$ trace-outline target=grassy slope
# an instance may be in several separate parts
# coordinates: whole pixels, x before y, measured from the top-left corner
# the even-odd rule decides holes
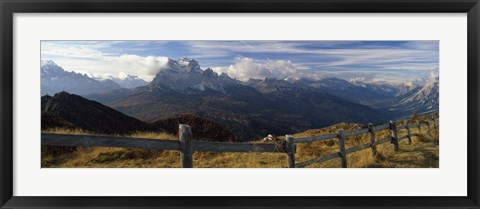
[[[64,147],[42,146],[42,167],[88,167],[101,168],[105,167],[136,168],[146,167],[159,168],[171,168],[179,167],[179,154],[175,151],[162,151],[120,148],[112,148]],[[434,131],[430,134],[426,134],[428,128],[424,127],[422,131],[423,135],[419,137],[412,137],[413,143],[409,146],[406,139],[400,142],[400,150],[397,154],[389,142],[378,146],[378,154],[374,157],[370,148],[348,155],[348,167],[355,168],[394,168],[413,167],[426,168],[430,167],[439,168],[439,157],[438,134]],[[194,167],[238,168],[270,168],[285,167],[287,163],[286,155],[281,153],[221,153],[193,152]],[[320,142],[297,144],[297,161],[301,162],[338,151],[337,139]],[[334,133],[338,127],[347,130],[358,128],[356,124],[347,124],[343,123],[325,128],[310,130],[293,135],[298,138],[302,137]],[[368,133],[361,136],[351,137],[346,139],[347,148],[369,143]],[[130,136],[140,138],[177,139],[173,135],[153,133],[138,133]],[[336,168],[340,167],[340,159],[339,158],[315,164],[308,167]],[[76,130],[52,129],[45,132],[55,133],[78,134],[88,134],[84,131]],[[389,130],[376,133],[377,140],[389,137]],[[406,135],[406,130],[399,131],[399,136]],[[411,133],[417,133],[416,128]]]

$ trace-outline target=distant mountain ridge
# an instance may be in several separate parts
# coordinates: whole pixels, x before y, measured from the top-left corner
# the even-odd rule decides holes
[[[127,89],[139,87],[148,85],[148,82],[147,82],[137,76],[127,75],[123,77],[122,78],[110,76],[107,78],[113,81],[118,84],[121,88],[127,88]]]
[[[62,67],[58,66],[55,62],[48,60],[41,60],[41,95],[45,95],[48,94],[52,95],[58,92],[65,91],[81,95],[85,95],[95,93],[100,93],[109,92],[113,90],[121,88],[118,84],[113,81],[109,79],[101,81],[91,78],[85,74],[78,73],[65,71]]]
[[[309,86],[314,88],[319,91],[326,92],[337,96],[346,100],[365,105],[373,107],[377,107],[380,106],[386,102],[392,100],[400,93],[398,88],[392,85],[388,84],[377,84],[361,82],[357,81],[355,82],[351,82],[341,79],[333,77],[329,77],[319,80],[313,80],[303,79],[296,82],[298,83],[302,83]]]
[[[426,83],[424,86],[417,87],[408,93],[399,98],[396,103],[390,110],[409,112],[415,111],[419,113],[428,113],[438,111],[439,105],[439,78],[432,75],[430,79]]]

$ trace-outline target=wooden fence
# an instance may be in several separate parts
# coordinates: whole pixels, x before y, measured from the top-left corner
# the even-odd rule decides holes
[[[428,127],[428,132],[432,131],[430,126],[433,124],[435,130],[438,132],[438,122],[437,123],[434,117],[413,125],[397,125],[398,122],[391,122],[379,125],[368,124],[368,127],[348,132],[346,132],[342,129],[338,129],[336,134],[330,134],[318,136],[301,138],[295,138],[291,135],[286,135],[285,140],[277,141],[274,143],[252,143],[193,141],[191,129],[189,125],[179,124],[179,140],[173,140],[137,138],[106,136],[57,134],[45,133],[41,133],[41,145],[69,146],[90,147],[109,147],[138,148],[160,150],[176,150],[180,152],[180,160],[182,168],[193,168],[192,153],[196,151],[215,152],[263,152],[286,153],[288,161],[288,168],[300,168],[304,167],[336,158],[341,158],[341,164],[343,168],[347,168],[347,155],[365,149],[371,148],[374,154],[376,153],[376,145],[383,144],[389,142],[393,144],[395,152],[399,150],[399,143],[401,140],[408,139],[408,144],[412,143],[411,137],[421,135],[421,127],[424,126]],[[338,139],[339,148],[338,152],[302,162],[296,162],[295,158],[296,148],[296,144],[331,140]],[[359,146],[346,149],[345,144],[346,137],[356,136],[367,133],[370,135],[370,143]],[[377,131],[389,129],[391,133],[389,138],[376,140],[375,134]],[[407,133],[405,136],[399,136],[399,130],[406,129]],[[411,133],[411,129],[419,129],[417,134]]]

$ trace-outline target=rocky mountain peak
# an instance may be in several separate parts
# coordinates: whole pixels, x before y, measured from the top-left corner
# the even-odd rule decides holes
[[[48,66],[46,65],[58,66],[54,61],[50,60],[41,60],[41,66]]]
[[[400,98],[395,106],[390,110],[400,110],[408,112],[416,111],[420,113],[426,113],[438,110],[439,106],[439,77],[432,76],[428,78],[425,84],[412,90],[401,97]]]
[[[51,75],[60,74],[64,72],[64,69],[56,64],[54,61],[50,60],[41,60],[41,75],[43,76],[47,76]]]
[[[219,77],[227,78],[231,78],[228,74],[224,73],[221,73]]]
[[[208,77],[218,77],[218,74],[214,72],[211,68],[207,68],[204,72],[203,70],[203,74]]]
[[[202,70],[199,64],[196,60],[184,57],[177,61],[171,60],[167,63],[167,67],[158,72],[157,74],[150,84],[150,89],[171,89],[176,91],[195,90],[205,91],[207,89],[218,91],[225,93],[225,87],[232,84],[240,83],[225,74],[220,76],[210,68]]]
[[[186,57],[183,57],[178,60],[169,59],[167,65],[167,66],[163,71],[167,70],[168,71],[191,72],[189,71],[200,72],[202,71],[199,64],[195,59],[191,59]]]

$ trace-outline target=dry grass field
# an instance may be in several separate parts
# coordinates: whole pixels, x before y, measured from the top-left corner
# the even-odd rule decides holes
[[[179,154],[177,151],[162,151],[139,149],[95,147],[70,147],[42,146],[42,159],[41,164],[42,168],[166,168],[180,168]],[[348,168],[439,168],[439,147],[438,132],[432,128],[431,132],[427,133],[428,128],[422,125],[422,136],[412,136],[413,144],[409,145],[407,139],[400,141],[400,152],[395,152],[391,143],[385,143],[377,146],[377,154],[373,156],[372,149],[367,149],[347,155]],[[278,168],[287,167],[287,156],[283,153],[223,153],[193,152],[193,166],[199,168]],[[297,144],[296,161],[301,162],[328,154],[338,152],[338,139],[333,139],[327,141]],[[358,128],[359,124],[347,123],[341,123],[326,128],[309,130],[293,135],[297,138],[335,133],[338,128],[342,128],[346,131]],[[370,139],[368,134],[346,138],[346,148],[370,143]],[[178,140],[176,136],[162,133],[139,133],[128,136],[138,138],[149,138]],[[313,164],[308,168],[341,168],[340,157],[326,162]],[[52,133],[75,134],[90,134],[81,130],[51,129],[44,132]],[[390,137],[390,130],[384,130],[376,133],[377,140]],[[406,130],[400,130],[398,136],[406,136]],[[418,129],[412,129],[410,133],[417,133]],[[255,143],[265,143],[259,141]]]

